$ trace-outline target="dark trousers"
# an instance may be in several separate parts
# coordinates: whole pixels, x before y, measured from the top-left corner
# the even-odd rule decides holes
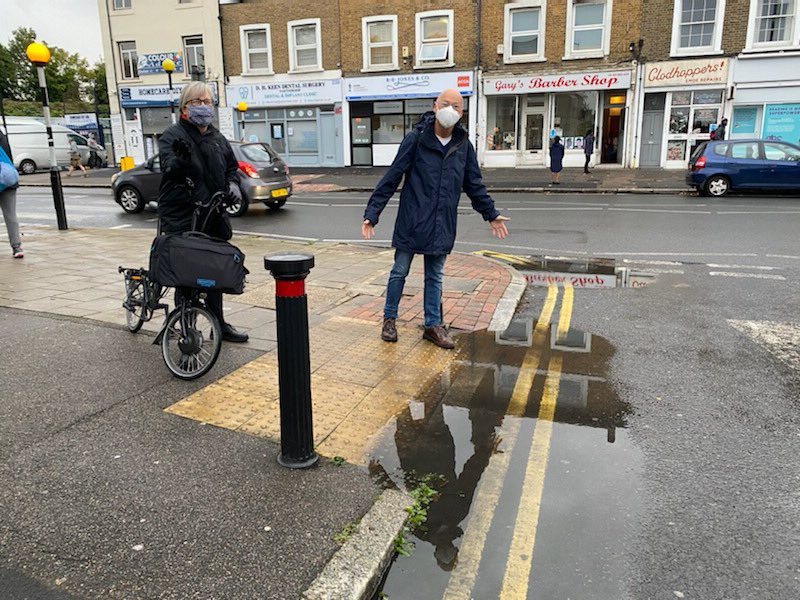
[[[208,291],[206,294],[205,304],[209,311],[217,317],[220,326],[224,325],[223,310],[223,296],[222,292],[216,291]],[[181,291],[180,289],[175,289],[175,305],[178,306],[182,298]]]
[[[589,172],[589,167],[591,155],[589,154],[585,154],[585,159],[584,172],[587,173]]]

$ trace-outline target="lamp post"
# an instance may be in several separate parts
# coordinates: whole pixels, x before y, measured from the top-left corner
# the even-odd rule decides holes
[[[237,104],[237,108],[241,115],[241,140],[245,142],[245,114],[248,109],[248,106],[246,102],[242,100]]]
[[[167,74],[168,78],[169,92],[169,97],[172,125],[176,124],[176,120],[173,97],[173,93],[172,74],[175,69],[175,64],[173,60],[166,58],[162,63],[162,67]]]
[[[42,94],[43,113],[44,113],[49,150],[50,178],[58,226],[59,231],[68,229],[60,172],[56,159],[49,104],[49,98],[45,75],[45,66],[49,63],[51,56],[49,49],[43,44],[35,42],[29,45],[26,50],[27,57],[37,69],[38,79]]]

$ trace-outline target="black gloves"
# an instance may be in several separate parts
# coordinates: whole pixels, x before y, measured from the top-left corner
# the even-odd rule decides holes
[[[192,150],[188,143],[182,139],[176,139],[171,146],[176,159],[181,163],[181,166],[188,166],[191,164]]]

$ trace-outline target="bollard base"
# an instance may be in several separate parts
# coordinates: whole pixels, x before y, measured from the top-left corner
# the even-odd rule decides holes
[[[315,465],[319,460],[319,454],[314,453],[311,457],[305,460],[299,460],[284,456],[283,454],[278,454],[277,462],[282,466],[287,468],[298,469],[308,468]]]

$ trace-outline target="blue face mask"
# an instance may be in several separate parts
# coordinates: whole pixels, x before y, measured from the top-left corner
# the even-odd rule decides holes
[[[209,126],[213,120],[213,107],[204,105],[194,106],[196,105],[189,105],[189,109],[188,120],[192,123],[199,127]]]

